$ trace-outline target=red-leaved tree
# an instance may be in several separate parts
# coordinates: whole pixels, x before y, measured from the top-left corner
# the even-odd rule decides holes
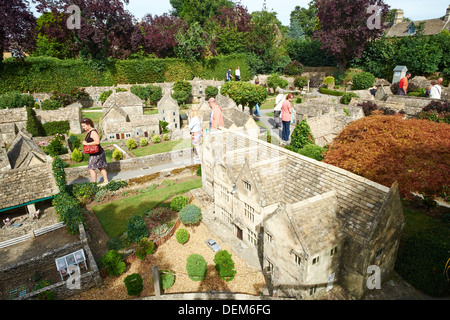
[[[368,41],[381,36],[385,28],[384,23],[384,18],[388,11],[389,6],[382,0],[316,0],[318,24],[313,37],[322,43],[322,49],[326,49],[328,54],[335,57],[338,62],[339,73],[343,74],[349,60],[353,58],[360,58]],[[372,6],[377,6],[378,12],[368,10]],[[378,18],[373,15],[379,14]]]

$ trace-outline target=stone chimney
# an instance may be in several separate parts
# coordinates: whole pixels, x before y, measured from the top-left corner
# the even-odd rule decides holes
[[[446,11],[446,14],[444,20],[447,21],[445,22],[450,21],[450,4]]]
[[[399,24],[397,23],[403,22],[404,16],[404,11],[401,9],[397,9],[396,13],[395,14],[394,21],[394,25]]]

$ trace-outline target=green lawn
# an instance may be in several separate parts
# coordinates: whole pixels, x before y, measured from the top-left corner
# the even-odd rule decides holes
[[[98,124],[103,116],[103,112],[82,112],[82,114],[83,118],[87,118],[91,119],[96,127],[98,126]]]
[[[164,141],[160,143],[151,145],[133,150],[130,151],[136,156],[139,157],[150,155],[178,150],[189,148],[191,147],[191,142],[190,138],[185,140],[173,141]]]
[[[202,185],[202,179],[198,177],[198,179],[187,181],[163,188],[151,191],[135,196],[114,201],[104,204],[98,205],[92,208],[93,211],[99,220],[104,230],[110,238],[119,236],[125,232],[128,221],[133,215],[137,214],[143,217],[148,211],[154,208],[161,203],[175,195],[182,194],[194,189],[200,188]]]

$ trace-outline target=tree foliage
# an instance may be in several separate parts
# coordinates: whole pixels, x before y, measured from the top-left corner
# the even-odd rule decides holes
[[[227,95],[236,102],[237,105],[242,105],[242,108],[249,107],[250,111],[250,114],[252,114],[252,110],[258,103],[260,104],[267,98],[268,94],[267,89],[259,85],[254,85],[249,83],[243,82],[239,82],[231,81],[226,83],[221,87],[220,92],[223,95]]]
[[[450,185],[450,132],[449,124],[415,119],[406,120],[401,116],[373,115],[350,123],[335,139],[326,154],[324,161],[389,187],[397,180],[401,193],[407,199],[411,198],[411,192],[423,193],[432,197],[442,194],[444,187]]]

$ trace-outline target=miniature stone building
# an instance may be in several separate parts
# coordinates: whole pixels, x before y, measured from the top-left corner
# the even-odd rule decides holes
[[[131,138],[136,139],[144,137],[148,138],[153,134],[160,134],[159,123],[157,115],[143,115],[143,103],[141,99],[135,95],[129,92],[119,92],[117,93],[113,93],[105,102],[103,116],[101,122],[101,128],[103,135],[103,139],[110,140],[122,140]]]
[[[180,129],[180,118],[179,107],[177,101],[173,99],[170,93],[170,90],[166,90],[161,100],[157,103],[158,113],[158,117],[159,121],[164,121],[168,123],[168,127],[167,128],[171,131],[175,130]]]
[[[11,169],[23,168],[45,163],[52,163],[52,158],[45,153],[32,139],[32,135],[24,130],[21,130],[16,137],[9,148],[7,152],[7,156],[10,164]]]
[[[374,265],[380,268],[382,282],[387,280],[393,270],[401,233],[405,223],[398,187],[396,182],[389,188],[339,168],[308,158],[266,142],[251,138],[241,133],[224,129],[206,134],[203,144],[202,173],[203,189],[214,201],[214,218],[220,222],[250,250],[258,254],[263,268],[267,271],[278,270],[276,282],[279,295],[303,299],[316,299],[338,285],[356,297],[362,297],[367,291],[368,267]]]

